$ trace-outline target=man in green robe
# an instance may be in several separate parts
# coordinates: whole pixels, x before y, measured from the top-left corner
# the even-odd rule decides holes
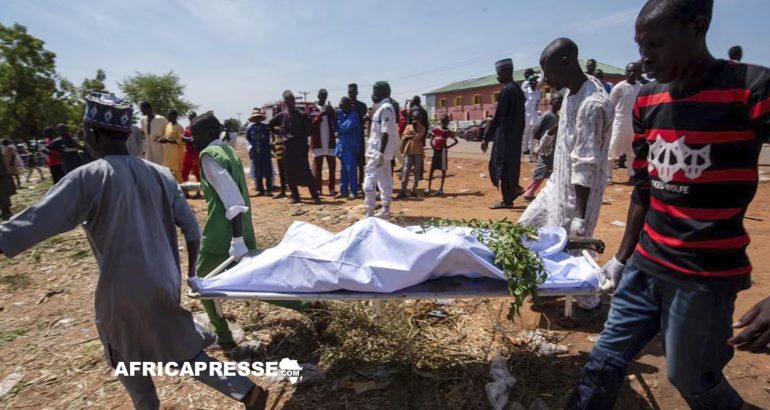
[[[242,162],[233,148],[219,140],[221,124],[211,111],[195,118],[191,123],[190,127],[194,144],[200,150],[201,184],[208,210],[208,215],[203,228],[200,252],[197,264],[197,275],[203,278],[232,256],[237,262],[248,253],[257,249],[249,204],[249,194]],[[203,305],[217,334],[217,343],[226,351],[236,346],[226,320],[217,313],[213,300],[202,300]],[[273,304],[302,311],[306,308],[303,302],[274,302]]]

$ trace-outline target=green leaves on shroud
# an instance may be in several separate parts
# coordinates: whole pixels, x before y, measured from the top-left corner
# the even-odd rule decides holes
[[[529,295],[536,300],[538,296],[538,288],[546,279],[542,260],[538,254],[530,250],[524,245],[527,240],[536,240],[538,232],[537,228],[520,225],[506,219],[494,221],[464,220],[432,219],[421,224],[422,230],[426,231],[431,228],[455,227],[471,227],[476,238],[495,254],[495,265],[505,272],[508,282],[508,290],[513,299],[511,303],[507,317],[511,320],[520,314],[520,310]]]

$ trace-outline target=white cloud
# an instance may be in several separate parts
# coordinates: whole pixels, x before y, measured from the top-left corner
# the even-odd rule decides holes
[[[633,8],[596,16],[591,18],[572,23],[566,26],[565,30],[570,33],[584,33],[593,32],[615,27],[636,21],[640,8],[636,7]]]

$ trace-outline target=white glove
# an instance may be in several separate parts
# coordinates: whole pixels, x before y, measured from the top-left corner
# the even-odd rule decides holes
[[[238,261],[249,252],[249,251],[245,244],[243,237],[234,237],[231,242],[229,251],[229,255]]]
[[[193,277],[188,277],[187,280],[188,286],[190,287],[191,291],[195,293],[199,293],[199,284],[201,283],[202,279],[202,278],[195,276]]]
[[[625,266],[624,264],[618,261],[616,257],[614,257],[604,265],[601,270],[602,275],[609,280],[611,285],[611,289],[616,289],[619,282],[620,282]]]
[[[586,232],[585,220],[582,218],[576,218],[578,217],[572,219],[569,232],[570,236],[575,236],[580,237],[585,236]]]

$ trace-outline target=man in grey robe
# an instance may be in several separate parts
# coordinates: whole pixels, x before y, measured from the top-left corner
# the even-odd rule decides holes
[[[86,142],[96,160],[69,173],[38,202],[0,227],[0,254],[13,257],[44,240],[83,225],[100,269],[95,296],[96,325],[109,363],[116,368],[121,361],[128,368],[128,362],[212,362],[202,349],[213,342],[213,336],[197,329],[190,312],[180,306],[181,279],[176,227],[181,229],[187,242],[189,277],[193,277],[201,237],[197,222],[179,187],[168,169],[129,154],[125,144],[130,132],[131,104],[109,95],[95,93],[88,96],[84,126],[87,131]],[[245,377],[212,377],[206,372],[195,378],[252,408],[264,408],[267,393]],[[117,375],[129,393],[136,408],[158,409],[159,401],[151,377],[142,375]]]

